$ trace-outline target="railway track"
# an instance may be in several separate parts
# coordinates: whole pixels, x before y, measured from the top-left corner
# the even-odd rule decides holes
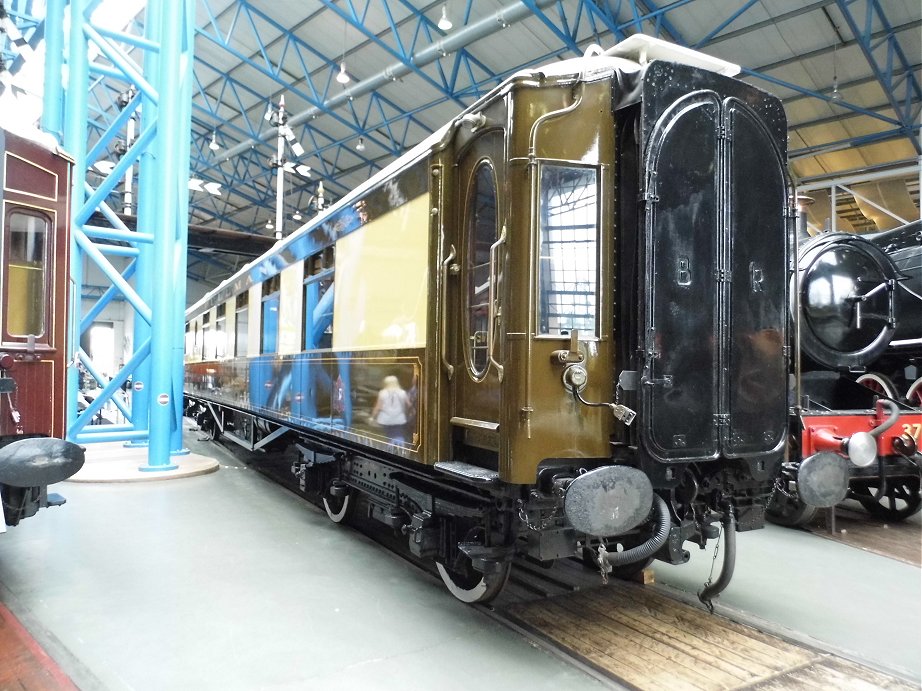
[[[770,633],[746,619],[745,613],[724,611],[712,614],[695,602],[662,586],[612,580],[603,587],[599,574],[575,559],[559,560],[549,567],[523,559],[515,560],[508,585],[494,602],[473,606],[488,617],[523,636],[552,655],[579,668],[612,689],[670,690],[674,689],[772,691],[807,688],[864,691],[869,689],[910,690],[919,688],[914,684],[807,645],[777,631]],[[405,540],[374,520],[352,519],[351,524],[380,545],[438,578],[434,566],[413,557],[405,550]],[[263,456],[253,467],[302,497],[289,474],[290,461]]]

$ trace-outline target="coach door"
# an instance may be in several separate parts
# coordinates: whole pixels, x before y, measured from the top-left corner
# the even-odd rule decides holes
[[[454,439],[471,448],[466,459],[487,466],[494,466],[499,446],[503,337],[500,323],[502,304],[502,264],[505,252],[503,185],[505,176],[503,130],[497,129],[471,135],[465,128],[458,136],[469,140],[460,144],[456,168],[456,232],[450,243],[455,248],[457,273],[448,297],[452,304],[447,311],[449,331],[454,333],[450,349],[453,369],[451,424]]]
[[[656,278],[646,290],[642,388],[644,415],[642,432],[647,451],[661,461],[768,455],[778,452],[786,435],[786,329],[787,239],[785,209],[787,194],[782,153],[770,127],[782,132],[783,114],[775,116],[772,103],[767,97],[756,109],[741,97],[726,96],[708,87],[726,88],[726,84],[702,72],[659,65],[646,75],[645,104],[651,124],[646,148],[645,275]],[[700,87],[686,94],[663,93],[657,69],[687,72],[676,84],[699,83]]]

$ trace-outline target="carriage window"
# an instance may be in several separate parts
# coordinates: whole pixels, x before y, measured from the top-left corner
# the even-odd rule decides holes
[[[280,274],[265,281],[262,285],[261,342],[261,353],[277,353],[279,320],[280,288]]]
[[[308,350],[332,347],[334,309],[333,272],[334,255],[332,246],[305,260],[305,277],[303,285],[303,298],[304,312],[302,342],[303,349]]]
[[[539,205],[540,245],[538,305],[538,324],[539,334],[559,336],[568,334],[571,329],[579,329],[582,334],[597,335],[598,251],[598,194],[597,171],[593,168],[544,165],[541,172],[541,184]]]
[[[244,292],[236,296],[235,329],[234,354],[237,357],[246,357],[248,345],[248,291]]]
[[[45,286],[46,278],[45,267],[46,241],[49,231],[49,222],[42,216],[14,212],[9,215],[9,241],[6,259],[8,270],[8,284],[6,309],[8,334],[17,336],[40,335],[44,334],[45,316]]]
[[[467,338],[469,346],[469,362],[474,377],[482,377],[486,371],[488,363],[489,298],[491,281],[490,270],[490,248],[497,238],[497,200],[496,183],[493,169],[489,162],[484,161],[477,168],[467,201],[468,217],[467,238],[468,246],[467,257],[468,311]]]
[[[215,353],[217,358],[222,359],[226,356],[227,345],[226,340],[226,303],[217,305],[215,329]]]

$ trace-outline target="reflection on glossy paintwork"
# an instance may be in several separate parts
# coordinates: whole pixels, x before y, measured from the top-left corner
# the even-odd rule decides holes
[[[303,353],[290,356],[267,355],[244,360],[191,364],[186,369],[186,388],[217,402],[260,413],[279,421],[321,431],[340,430],[361,438],[366,444],[370,441],[401,449],[411,458],[420,450],[422,439],[420,426],[418,382],[421,374],[421,364],[417,357],[331,357],[327,355]]]

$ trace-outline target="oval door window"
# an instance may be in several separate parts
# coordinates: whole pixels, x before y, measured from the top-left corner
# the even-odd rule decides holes
[[[467,322],[468,364],[473,377],[479,380],[485,376],[489,361],[488,345],[490,284],[492,280],[490,269],[490,248],[497,238],[497,202],[496,179],[492,165],[488,160],[483,160],[477,167],[472,177],[466,207],[468,213],[467,234],[467,302],[468,318]]]

